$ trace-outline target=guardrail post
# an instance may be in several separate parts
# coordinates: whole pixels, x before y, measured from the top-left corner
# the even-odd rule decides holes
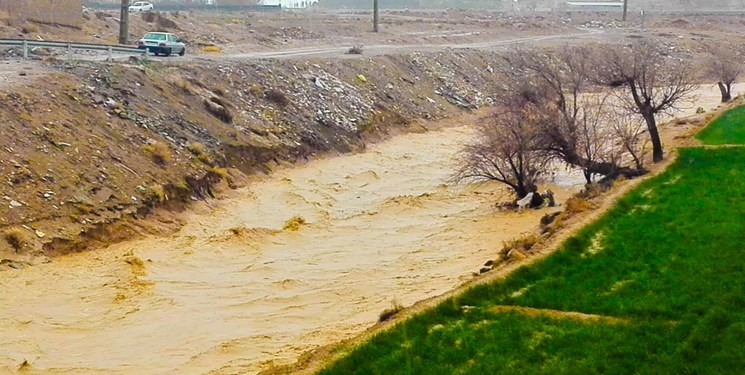
[[[68,55],[68,59],[72,59],[72,45],[71,43],[67,43],[67,49]]]
[[[24,40],[23,43],[23,57],[24,59],[28,58],[28,44],[27,40]]]
[[[113,60],[113,48],[110,44],[108,47],[108,60]]]

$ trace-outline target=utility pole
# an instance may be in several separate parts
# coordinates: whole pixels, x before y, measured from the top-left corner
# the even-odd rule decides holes
[[[120,24],[119,35],[119,43],[124,45],[128,44],[128,14],[129,0],[121,0]]]
[[[374,18],[373,31],[377,33],[379,30],[379,0],[373,0],[373,16]]]
[[[624,0],[623,9],[623,21],[626,22],[627,20],[628,4],[628,0]]]

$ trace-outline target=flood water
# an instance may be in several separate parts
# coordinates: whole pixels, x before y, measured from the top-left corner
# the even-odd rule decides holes
[[[498,185],[456,186],[446,183],[453,169],[453,156],[472,134],[466,124],[420,134],[401,135],[358,154],[323,159],[254,179],[246,187],[231,193],[228,198],[200,205],[186,219],[186,225],[176,234],[130,241],[90,252],[55,258],[52,262],[17,271],[0,271],[0,372],[14,372],[27,360],[26,373],[145,374],[255,373],[273,366],[291,363],[308,350],[354,336],[377,322],[379,313],[396,302],[405,306],[446,292],[469,280],[485,261],[494,258],[502,242],[534,229],[546,211],[500,212],[493,205],[508,198]],[[552,186],[560,202],[580,188],[581,179],[562,179],[562,186]],[[306,220],[294,230],[283,227],[294,216]]]

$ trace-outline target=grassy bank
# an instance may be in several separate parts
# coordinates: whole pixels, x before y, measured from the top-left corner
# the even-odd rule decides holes
[[[615,208],[568,240],[559,251],[535,265],[521,269],[505,280],[475,288],[374,338],[322,372],[326,374],[363,374],[548,373],[615,373],[716,374],[745,372],[745,283],[745,199],[745,169],[745,149],[685,149],[668,171],[644,183],[621,199]]]
[[[745,144],[745,106],[740,106],[729,110],[724,113],[698,134],[696,138],[700,140],[705,144],[713,145],[732,144]]]

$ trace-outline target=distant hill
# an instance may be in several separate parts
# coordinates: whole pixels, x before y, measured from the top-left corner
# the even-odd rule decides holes
[[[442,9],[450,8],[471,9],[501,9],[509,1],[501,0],[379,0],[380,7],[383,9]],[[373,1],[346,0],[320,0],[319,6],[327,8],[370,9]]]
[[[546,10],[559,8],[567,1],[561,0],[520,0],[516,2],[512,0],[379,0],[381,9],[445,9],[449,8],[466,9],[512,10],[515,6],[523,10],[530,10],[535,9]],[[629,0],[629,9],[664,10],[676,11],[685,10],[738,10],[745,11],[745,0]],[[370,9],[372,5],[372,0],[319,0],[320,7],[337,9],[341,8],[354,9]],[[605,0],[608,1],[622,1],[620,0]]]

